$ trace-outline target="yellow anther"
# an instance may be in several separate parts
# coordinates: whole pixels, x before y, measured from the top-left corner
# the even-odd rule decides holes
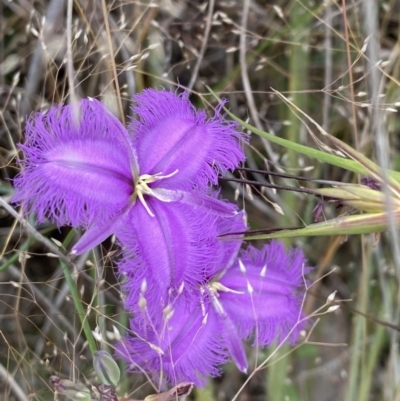
[[[148,206],[145,199],[145,195],[154,197],[162,201],[167,201],[157,194],[157,189],[153,190],[148,186],[153,182],[169,178],[175,175],[179,170],[175,170],[172,174],[164,175],[163,176],[161,172],[153,175],[145,174],[139,176],[135,181],[135,185],[134,192],[132,195],[132,199],[133,205],[136,201],[137,198],[142,204],[151,217],[154,217],[154,215]]]

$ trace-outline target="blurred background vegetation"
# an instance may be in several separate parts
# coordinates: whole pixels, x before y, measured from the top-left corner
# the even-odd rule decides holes
[[[365,0],[320,1],[308,0],[140,0],[0,0],[0,149],[1,171],[0,194],[8,203],[13,192],[11,180],[18,172],[18,143],[24,141],[24,121],[31,111],[47,109],[52,103],[69,102],[72,96],[100,98],[123,122],[129,114],[130,97],[146,87],[192,90],[193,103],[209,110],[211,116],[216,103],[206,87],[229,99],[229,108],[235,115],[259,128],[290,141],[317,148],[322,146],[305,124],[285,105],[272,89],[281,92],[327,131],[372,159],[398,171],[400,166],[399,119],[397,113],[400,106],[400,1]],[[308,280],[316,283],[310,290],[304,307],[307,314],[315,310],[336,290],[336,300],[345,300],[335,312],[322,316],[307,343],[292,351],[286,346],[238,392],[247,377],[230,364],[226,366],[222,377],[214,380],[204,389],[196,389],[187,399],[202,401],[209,400],[333,401],[400,400],[399,332],[400,328],[400,269],[393,234],[358,236],[298,237],[285,242],[302,248],[314,269]],[[48,379],[52,374],[86,383],[95,382],[90,355],[59,259],[44,243],[33,236],[5,209],[0,210],[0,399],[5,400],[53,400],[54,394]],[[92,331],[96,326],[111,345],[115,337],[114,326],[122,333],[127,321],[112,259],[118,252],[110,239],[100,248],[76,260],[74,276]],[[224,194],[246,209],[252,230],[304,226],[314,222],[313,210],[319,201],[315,197],[295,192],[246,186],[233,182],[223,182]],[[360,176],[317,161],[254,136],[246,151],[248,159],[246,167],[292,174],[303,178],[358,183]],[[118,392],[139,400],[153,392],[145,377],[124,375]],[[51,224],[36,225],[33,216],[30,222],[38,232],[66,251],[73,236],[68,227],[59,230]],[[299,186],[299,181],[246,172],[241,177],[265,183]],[[255,350],[248,347],[250,367],[265,360],[272,350]],[[351,212],[326,202],[320,220]],[[382,156],[376,149],[379,139],[389,144]]]

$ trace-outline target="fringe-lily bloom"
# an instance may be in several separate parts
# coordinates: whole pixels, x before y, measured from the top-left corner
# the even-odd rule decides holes
[[[268,346],[275,340],[279,343],[285,340],[295,342],[302,326],[299,322],[302,318],[301,306],[305,291],[304,274],[310,269],[305,266],[306,261],[301,250],[296,248],[285,251],[283,244],[273,241],[259,250],[251,246],[239,256],[231,267],[226,267],[200,287],[203,297],[203,306],[209,302],[208,310],[213,309],[220,318],[220,329],[230,353],[239,369],[243,371],[247,371],[247,364],[241,340],[253,338],[253,346]]]
[[[161,307],[156,313],[148,307],[146,288],[142,288],[136,304],[127,303],[128,310],[134,311],[134,316],[131,320],[131,330],[134,335],[129,335],[119,347],[118,354],[128,362],[128,369],[135,372],[144,371],[149,374],[162,385],[165,381],[175,383],[182,381],[192,381],[198,385],[204,384],[206,376],[216,376],[221,372],[217,367],[231,356],[240,370],[245,372],[247,368],[247,361],[242,341],[252,337],[254,346],[268,346],[275,340],[281,342],[286,339],[293,342],[297,339],[301,324],[301,301],[305,291],[303,277],[305,260],[301,251],[297,249],[286,252],[282,244],[275,241],[259,250],[251,247],[238,258],[237,249],[232,248],[233,253],[229,254],[225,245],[222,245],[216,255],[219,260],[221,255],[225,255],[224,263],[220,264],[219,273],[198,283],[197,290],[182,295],[182,288],[175,294],[169,293]],[[216,271],[215,265],[205,267],[204,273]]]
[[[154,240],[144,245],[150,249],[154,244],[165,251],[172,239],[166,227],[180,226],[183,231],[179,207],[186,209],[187,214],[204,207],[208,213],[231,215],[235,209],[207,195],[208,185],[216,183],[219,175],[236,166],[245,157],[240,147],[242,135],[236,130],[236,123],[223,121],[219,107],[214,118],[207,120],[204,111],[196,111],[188,100],[186,94],[179,96],[167,91],[147,90],[133,98],[138,103],[134,108],[138,119],[133,121],[128,130],[98,101],[91,99],[83,100],[77,105],[79,114],[69,105],[54,106],[46,113],[34,113],[26,124],[26,143],[20,146],[26,158],[21,162],[23,169],[13,182],[16,190],[14,202],[23,206],[25,213],[36,212],[38,221],[48,218],[60,225],[89,228],[72,250],[73,254],[80,254],[98,244],[110,235],[129,230],[132,236],[142,233],[144,237]],[[155,238],[148,231],[157,224],[159,236]]]

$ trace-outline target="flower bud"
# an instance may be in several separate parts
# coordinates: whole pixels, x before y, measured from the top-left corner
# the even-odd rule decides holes
[[[120,370],[116,362],[108,352],[102,350],[100,351],[96,351],[93,358],[93,365],[97,375],[101,383],[108,385],[115,386],[117,385],[120,379]]]
[[[50,381],[54,388],[59,394],[64,395],[72,401],[91,401],[91,393],[89,389],[85,385],[81,383],[75,383],[69,380],[65,379],[61,379],[56,376],[51,376]]]

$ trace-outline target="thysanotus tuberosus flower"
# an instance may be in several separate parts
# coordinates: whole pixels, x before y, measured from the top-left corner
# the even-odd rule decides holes
[[[273,241],[259,250],[250,246],[238,256],[232,267],[223,269],[220,273],[213,277],[201,287],[203,293],[225,324],[225,331],[224,336],[227,340],[227,344],[236,363],[241,370],[246,370],[246,366],[240,358],[241,353],[239,349],[233,347],[240,343],[233,337],[238,336],[241,340],[252,338],[254,346],[264,346],[269,345],[275,340],[281,342],[287,337],[290,342],[296,341],[301,327],[297,323],[301,318],[301,305],[305,290],[304,275],[309,269],[305,265],[306,261],[301,250],[296,248],[286,251],[283,244]],[[236,327],[236,331],[232,331],[232,327]]]
[[[160,308],[156,309],[151,307],[152,302],[148,302],[148,295],[146,285],[139,286],[137,282],[134,287],[141,288],[133,293],[129,291],[126,306],[133,314],[130,324],[132,335],[127,336],[119,348],[119,355],[128,362],[128,368],[135,372],[145,371],[151,374],[161,385],[165,382],[192,381],[198,385],[204,384],[206,377],[218,375],[220,371],[217,367],[231,356],[241,371],[247,371],[247,361],[242,341],[251,338],[254,346],[268,346],[275,340],[281,343],[287,336],[289,341],[296,341],[300,328],[298,322],[301,317],[301,301],[305,291],[303,277],[305,260],[301,250],[295,249],[286,252],[282,244],[274,241],[260,250],[250,247],[238,256],[241,241],[219,241],[214,262],[204,265],[202,280],[198,282],[197,288],[185,292],[183,286],[176,292],[166,290]],[[243,231],[243,225],[238,216],[230,222],[232,232]],[[227,225],[226,219],[215,224],[221,234]],[[129,273],[129,261],[124,260],[120,269]]]
[[[215,271],[221,271],[221,265],[232,264],[241,246],[241,240],[224,241],[217,238],[222,234],[233,232],[245,231],[244,215],[239,213],[231,217],[219,216],[210,213],[203,207],[194,210],[186,205],[178,204],[175,210],[174,205],[169,204],[169,213],[174,213],[176,218],[169,222],[166,215],[164,226],[160,226],[157,221],[149,226],[149,230],[143,230],[132,235],[131,228],[127,227],[120,234],[121,241],[124,245],[124,252],[123,257],[118,263],[118,270],[121,275],[121,280],[125,295],[125,307],[134,315],[143,311],[143,305],[146,310],[146,315],[154,313],[159,314],[160,305],[166,306],[179,292],[182,297],[191,297],[192,291],[199,288],[199,283],[203,282]],[[155,252],[157,238],[163,235],[171,239],[168,248],[160,249],[160,246]],[[138,218],[140,227],[140,219],[148,219],[143,212]],[[160,266],[169,265],[171,269],[160,269]],[[138,246],[142,251],[137,252]],[[147,247],[146,244],[155,244]]]
[[[208,195],[208,185],[217,183],[218,175],[236,167],[244,158],[240,145],[243,135],[236,131],[236,123],[224,121],[218,109],[214,118],[207,120],[205,112],[195,110],[185,94],[178,96],[170,92],[149,89],[134,97],[137,119],[132,122],[128,130],[98,101],[92,99],[82,100],[79,104],[78,120],[70,105],[53,106],[47,113],[40,112],[31,116],[26,125],[26,143],[21,146],[24,156],[21,172],[14,181],[16,192],[13,201],[21,205],[26,213],[33,212],[37,214],[38,222],[48,218],[60,225],[89,228],[71,252],[79,254],[98,244],[111,234],[130,231],[132,236],[142,232],[146,241],[153,240],[145,246],[169,252],[167,248],[175,240],[165,227],[177,226],[184,231],[180,206],[190,215],[205,207],[203,214],[231,215],[235,208]],[[151,231],[156,225],[159,236],[155,237],[145,230]]]

